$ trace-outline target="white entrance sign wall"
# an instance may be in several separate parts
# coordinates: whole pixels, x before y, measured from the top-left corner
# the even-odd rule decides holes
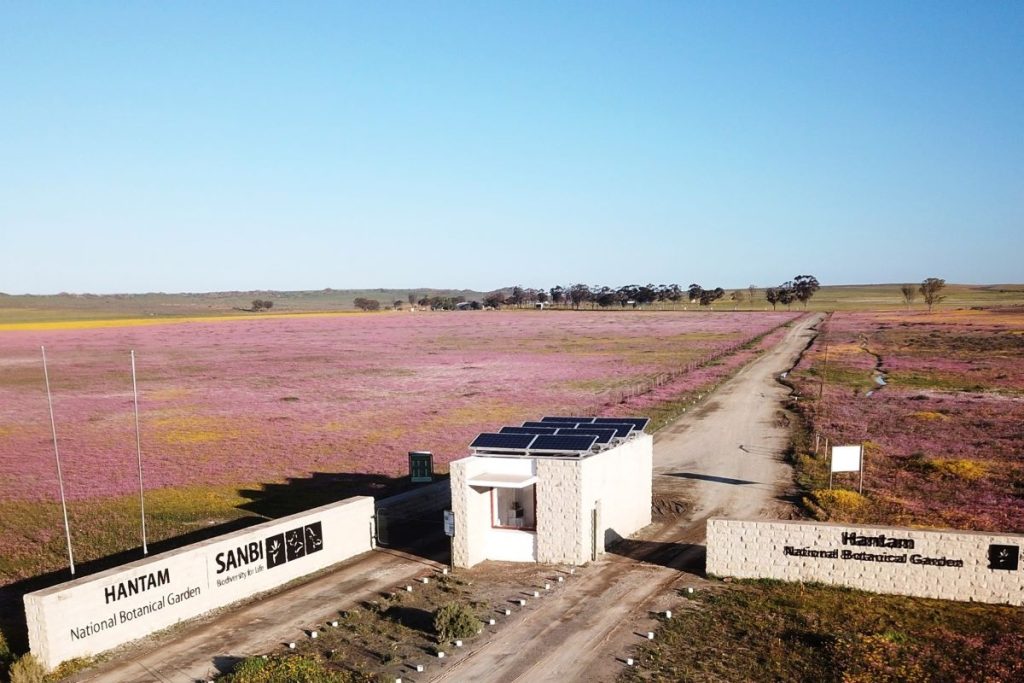
[[[831,466],[831,472],[855,472],[860,471],[861,467],[862,446],[858,445],[853,446],[836,446],[832,447]]]
[[[91,656],[212,610],[250,597],[372,549],[371,522],[374,512],[373,497],[360,496],[215,538],[25,595],[24,599],[31,651],[50,669],[71,658]]]
[[[760,578],[839,585],[874,592],[943,599],[1017,605],[1024,605],[1024,535],[821,523],[712,519],[707,522],[707,574],[721,577]]]

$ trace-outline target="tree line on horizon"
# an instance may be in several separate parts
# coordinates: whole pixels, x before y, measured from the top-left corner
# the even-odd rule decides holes
[[[566,286],[557,285],[548,289],[516,286],[491,292],[480,301],[467,301],[464,296],[446,297],[438,296],[420,297],[414,292],[408,293],[408,305],[435,310],[517,308],[543,306],[563,307],[577,310],[586,306],[593,308],[639,308],[661,303],[678,304],[682,302],[709,307],[726,296],[726,290],[721,287],[706,288],[695,282],[685,289],[678,284],[642,285],[631,284],[614,288],[606,285],[589,285],[577,283]],[[817,279],[809,275],[800,275],[778,287],[765,289],[766,301],[774,306],[778,303],[789,304],[795,301],[806,303],[819,287]],[[736,307],[748,300],[753,304],[760,288],[752,284],[746,288],[733,290],[727,299]],[[379,310],[381,306],[379,301],[360,298],[353,303],[362,310]],[[391,306],[397,310],[404,306],[404,301],[396,299]]]
[[[709,308],[727,295],[722,287],[706,288],[694,282],[684,289],[677,284],[627,285],[615,288],[600,285],[594,286],[579,283],[566,286],[557,285],[548,289],[516,286],[491,292],[481,300],[468,300],[463,296],[421,296],[415,292],[410,292],[407,297],[408,305],[433,310],[469,310],[535,307],[539,305],[578,309],[587,306],[592,309],[623,308],[639,308],[661,303],[677,305],[683,302]],[[778,286],[762,288],[752,284],[746,288],[732,290],[727,299],[735,308],[746,301],[754,305],[759,291],[775,311],[780,304],[790,309],[795,302],[805,307],[821,286],[816,276],[804,274],[796,276]],[[944,279],[929,277],[918,286],[906,284],[901,287],[901,294],[909,309],[920,293],[930,312],[934,306],[945,298],[939,294],[945,285]],[[383,307],[380,301],[359,297],[354,300],[355,307],[365,311],[377,311]],[[395,300],[391,305],[394,310],[402,309],[407,301]]]

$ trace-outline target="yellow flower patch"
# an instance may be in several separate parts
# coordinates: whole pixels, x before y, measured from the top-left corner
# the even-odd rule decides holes
[[[918,411],[910,414],[910,417],[920,420],[932,422],[937,421],[949,421],[949,416],[937,412],[927,411]]]

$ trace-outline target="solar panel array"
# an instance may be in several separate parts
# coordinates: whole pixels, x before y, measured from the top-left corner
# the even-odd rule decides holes
[[[538,421],[527,421],[521,426],[504,426],[496,433],[482,433],[469,446],[476,452],[519,455],[550,455],[579,457],[613,445],[635,433],[642,433],[650,419],[641,417],[617,418],[558,416],[547,416]]]

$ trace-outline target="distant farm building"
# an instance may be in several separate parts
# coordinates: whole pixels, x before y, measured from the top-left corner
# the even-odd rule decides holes
[[[518,427],[503,427],[499,432],[479,435],[471,445],[473,455],[450,463],[452,506],[454,514],[453,565],[468,568],[484,560],[583,564],[603,554],[606,545],[636,532],[651,523],[653,438],[643,431],[648,418],[550,417]]]

